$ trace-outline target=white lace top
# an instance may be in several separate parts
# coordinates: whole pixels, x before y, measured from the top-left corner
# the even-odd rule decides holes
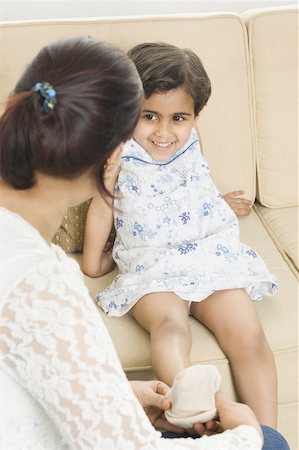
[[[83,278],[78,265],[56,246],[49,247],[35,228],[16,214],[0,207],[0,283],[1,317],[0,338],[1,348],[0,371],[0,399],[1,448],[7,450],[64,450],[68,449],[101,450],[203,449],[224,450],[261,450],[261,440],[256,430],[248,426],[242,426],[219,435],[197,439],[164,439],[151,425],[131,389],[124,374],[110,338],[83,282]]]

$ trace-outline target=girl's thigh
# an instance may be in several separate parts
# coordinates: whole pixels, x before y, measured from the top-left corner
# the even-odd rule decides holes
[[[202,323],[214,333],[219,339],[222,335],[226,336],[229,334],[241,332],[243,335],[245,329],[251,334],[261,331],[261,324],[253,302],[244,289],[229,289],[231,290],[216,291],[204,300],[200,302],[192,302],[190,310],[190,314]]]

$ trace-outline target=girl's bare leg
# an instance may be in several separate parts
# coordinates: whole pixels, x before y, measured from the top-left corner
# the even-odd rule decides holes
[[[202,302],[193,302],[191,306],[191,314],[195,317],[215,334],[220,346],[229,359],[241,400],[252,408],[260,423],[276,428],[277,424],[277,378],[274,358],[265,336],[253,303],[243,289],[234,289],[215,292]]]
[[[161,292],[148,294],[141,298],[138,302],[132,309],[132,314],[142,327],[150,333],[151,354],[153,369],[157,378],[165,382],[171,386],[177,373],[190,365],[189,355],[191,347],[191,335],[188,322],[188,303],[184,301],[172,292]]]

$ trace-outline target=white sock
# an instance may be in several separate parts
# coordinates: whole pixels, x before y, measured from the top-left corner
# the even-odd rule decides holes
[[[221,377],[219,371],[215,366],[209,365],[196,365],[187,368],[178,373],[174,380],[172,387],[166,397],[171,399],[172,403],[171,409],[165,411],[165,416],[168,421],[173,424],[185,428],[191,428],[196,422],[204,423],[215,418],[217,414],[215,403],[215,393],[220,389]]]

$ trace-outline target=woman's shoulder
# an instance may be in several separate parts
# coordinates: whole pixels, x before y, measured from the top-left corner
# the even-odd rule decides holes
[[[55,257],[53,250],[43,238],[37,229],[36,229],[20,215],[10,211],[5,208],[0,208],[0,246],[1,250],[0,255],[0,264],[4,265],[12,263],[24,262],[24,268],[28,267],[31,261],[35,261],[36,258],[49,259]]]
[[[14,242],[18,242],[18,245],[25,245],[26,240],[36,241],[41,247],[46,246],[46,244],[37,229],[36,229],[20,215],[7,209],[8,208],[0,207],[0,232],[1,230],[0,238],[1,246],[11,247]]]
[[[15,285],[27,276],[28,274],[39,273],[39,276],[47,276],[47,274],[60,273],[64,273],[75,278],[81,279],[82,275],[78,263],[67,256],[63,250],[57,246],[53,244],[49,246],[36,229],[19,215],[12,212],[4,208],[0,208],[0,263],[1,271],[4,275],[0,281],[0,294],[2,297]]]

